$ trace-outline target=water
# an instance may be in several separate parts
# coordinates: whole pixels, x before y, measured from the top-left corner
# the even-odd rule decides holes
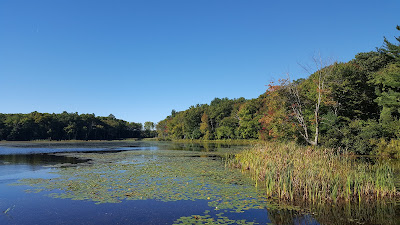
[[[360,209],[341,207],[318,208],[313,211],[303,208],[295,207],[264,198],[262,190],[257,190],[248,179],[238,172],[225,169],[220,156],[230,152],[240,151],[244,146],[185,144],[162,142],[96,142],[94,143],[20,143],[0,146],[0,224],[182,224],[205,223],[220,224],[331,224],[351,224],[355,223],[370,224],[397,224],[399,207],[380,206],[364,213]],[[378,213],[376,209],[380,209],[383,213]],[[381,215],[385,218],[373,218]]]

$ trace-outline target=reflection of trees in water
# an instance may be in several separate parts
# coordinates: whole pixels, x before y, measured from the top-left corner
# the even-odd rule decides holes
[[[400,224],[400,206],[393,202],[369,202],[351,203],[347,202],[347,203],[335,205],[325,205],[323,204],[310,206],[308,205],[299,206],[303,209],[309,208],[311,212],[310,214],[305,214],[295,210],[269,209],[268,210],[269,217],[273,224],[282,224],[280,225],[289,224],[328,224],[336,225],[351,224],[380,224],[391,225]]]
[[[268,213],[269,219],[271,220],[272,224],[280,225],[305,224],[319,224],[313,217],[307,214],[303,214],[297,211],[293,210],[275,210],[277,209],[270,210],[269,208]]]
[[[350,204],[350,203],[333,206],[319,206],[312,208],[316,213],[316,217],[321,223],[326,224],[352,224],[356,223],[371,224],[400,224],[400,214],[395,212],[399,212],[399,207],[395,203],[375,202],[362,202],[358,203]]]
[[[71,157],[59,156],[47,154],[30,154],[28,155],[18,154],[16,155],[0,155],[0,163],[15,164],[24,164],[36,166],[43,165],[52,165],[60,163],[68,163],[73,164],[85,162],[85,160],[75,158]]]

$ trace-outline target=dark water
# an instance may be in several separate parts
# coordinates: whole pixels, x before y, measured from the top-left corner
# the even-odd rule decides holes
[[[205,145],[195,144],[183,144],[156,142],[106,142],[102,143],[52,143],[41,144],[23,143],[0,145],[0,224],[173,224],[188,218],[184,224],[190,224],[194,223],[207,224],[206,218],[213,218],[214,224],[236,224],[243,220],[260,224],[397,224],[400,209],[395,205],[374,206],[370,211],[363,212],[361,209],[332,206],[314,209],[314,211],[293,209],[282,207],[272,207],[267,204],[259,209],[247,209],[240,213],[223,210],[223,216],[219,215],[215,207],[211,207],[207,199],[165,201],[164,199],[129,200],[123,199],[118,203],[108,203],[98,204],[90,200],[74,200],[49,197],[49,194],[62,193],[60,189],[50,190],[46,189],[37,193],[25,191],[31,189],[27,186],[22,185],[17,186],[11,185],[25,178],[39,178],[50,179],[59,177],[60,164],[77,169],[90,161],[81,157],[74,157],[74,154],[106,154],[132,151],[145,153],[169,150],[201,152],[217,152],[221,151],[232,152],[244,147],[237,146],[210,144]],[[157,157],[151,159],[158,161]],[[212,157],[207,157],[212,161]],[[353,215],[358,213],[362,215]]]

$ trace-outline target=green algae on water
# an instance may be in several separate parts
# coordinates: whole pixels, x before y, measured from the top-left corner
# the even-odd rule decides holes
[[[98,204],[105,203],[116,203],[126,200],[145,200],[150,199],[162,201],[197,200],[207,200],[210,207],[215,210],[226,210],[239,213],[249,209],[265,209],[267,205],[267,198],[262,197],[253,185],[251,180],[246,178],[238,171],[233,171],[224,167],[223,162],[219,157],[208,157],[212,153],[203,153],[178,151],[144,152],[128,152],[99,154],[93,153],[86,153],[74,154],[74,156],[93,160],[92,164],[83,166],[59,168],[56,172],[60,177],[49,179],[23,179],[18,183],[22,185],[28,185],[32,187],[31,191],[38,192],[44,190],[51,191],[50,196],[56,198],[65,198],[75,200],[84,200],[93,201]]]
[[[174,224],[182,224],[186,225],[193,224],[217,224],[215,225],[222,224],[231,224],[246,225],[250,225],[259,224],[254,222],[249,222],[245,220],[234,220],[222,215],[222,214],[217,215],[218,217],[219,218],[214,218],[209,215],[206,212],[205,215],[193,215],[186,217],[182,217],[175,221]]]

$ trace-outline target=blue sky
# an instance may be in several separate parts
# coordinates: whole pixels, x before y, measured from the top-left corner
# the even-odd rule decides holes
[[[180,111],[198,103],[208,103],[216,97],[240,98],[255,98],[264,92],[268,83],[283,77],[289,72],[294,79],[309,75],[298,65],[310,63],[313,55],[319,51],[323,57],[344,61],[351,60],[356,53],[370,51],[382,45],[384,36],[391,40],[400,35],[395,28],[400,22],[400,0],[378,1],[317,1],[215,0],[145,0],[141,1],[65,0],[0,0],[0,113],[28,113],[33,111],[59,113],[63,111],[85,113],[94,113],[99,116],[106,116],[112,113],[117,117],[131,122],[160,121],[170,114],[172,109]]]

